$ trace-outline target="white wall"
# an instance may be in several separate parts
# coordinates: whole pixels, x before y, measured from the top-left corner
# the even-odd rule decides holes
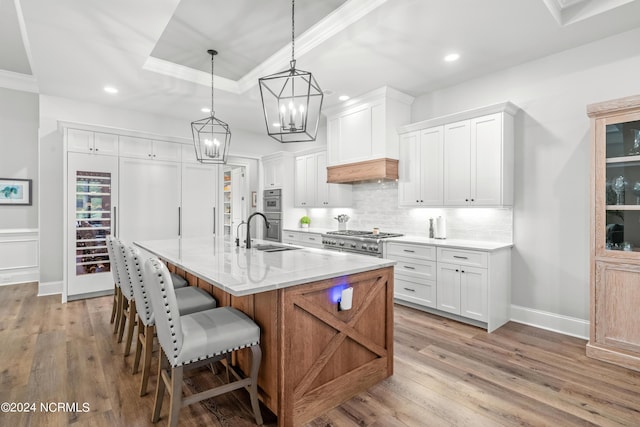
[[[11,178],[32,179],[33,191],[33,206],[0,206],[0,229],[6,229],[27,228],[34,229],[38,227],[37,213],[38,177],[37,156],[38,134],[38,95],[32,93],[0,88],[0,178]]]
[[[419,97],[413,103],[412,122],[507,100],[511,101],[522,109],[516,118],[514,233],[512,303],[533,314],[535,310],[580,319],[589,319],[589,195],[590,157],[589,122],[586,112],[586,104],[640,93],[640,29],[626,33]]]
[[[62,136],[58,130],[58,121],[76,122],[144,132],[165,136],[191,139],[190,121],[115,108],[57,97],[40,95],[40,139],[39,148],[41,187],[41,249],[41,282],[54,284],[63,281],[63,166]],[[282,149],[280,144],[265,135],[231,129],[232,139],[230,155],[241,156],[258,156]],[[257,177],[257,171],[251,174]],[[249,164],[257,165],[255,161]]]
[[[0,285],[28,282],[38,280],[38,199],[39,187],[37,155],[38,137],[38,98],[37,94],[9,89],[0,88],[0,178],[11,178],[32,179],[32,206],[0,206]]]

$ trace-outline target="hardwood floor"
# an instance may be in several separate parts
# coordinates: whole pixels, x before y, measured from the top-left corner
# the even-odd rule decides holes
[[[311,422],[308,426],[494,426],[501,425],[562,426],[640,426],[640,373],[590,359],[585,356],[585,341],[511,322],[490,335],[480,329],[396,305],[395,310],[395,372],[393,376]],[[0,287],[0,402],[37,403],[36,411],[0,413],[0,426],[148,426],[154,394],[138,397],[140,375],[130,375],[133,354],[123,359],[123,345],[117,343],[109,320],[112,298],[106,297],[61,304],[59,296],[36,297],[37,283]],[[182,409],[180,419],[183,426],[253,426],[247,392],[239,391]],[[198,390],[220,380],[209,371],[201,370],[188,380],[190,391]],[[42,410],[40,403],[77,403],[79,411]],[[263,407],[265,426],[276,426],[276,418]],[[159,425],[165,425],[168,409],[165,403]],[[154,367],[149,389],[154,391],[156,379]],[[83,412],[83,402],[89,403],[89,412]]]

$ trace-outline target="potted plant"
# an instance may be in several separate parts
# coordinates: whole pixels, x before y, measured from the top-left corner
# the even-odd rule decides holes
[[[308,228],[311,221],[309,217],[305,215],[306,216],[301,217],[300,222],[302,228]]]

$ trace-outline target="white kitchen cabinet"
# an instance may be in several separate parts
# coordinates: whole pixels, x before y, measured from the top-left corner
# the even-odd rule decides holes
[[[294,203],[295,207],[312,207],[316,206],[317,182],[317,173],[316,158],[315,154],[296,157],[295,162]]]
[[[394,299],[405,301],[417,304],[423,307],[430,307],[435,308],[436,304],[436,256],[435,247],[403,243],[386,242],[384,257],[397,261],[394,270]]]
[[[506,132],[506,128],[513,129],[512,116],[500,112],[489,115],[449,124],[444,126],[444,206],[507,206],[512,204],[513,196],[513,132]]]
[[[375,159],[389,158],[398,160],[398,137],[396,128],[409,122],[410,116],[410,107],[414,98],[386,86],[357,98],[352,99],[346,107],[342,105],[325,109],[324,113],[327,115],[327,162],[329,166],[339,165]]]
[[[263,181],[265,189],[282,188],[284,181],[286,166],[283,160],[284,155],[277,155],[275,156],[269,156],[262,159],[263,165]]]
[[[165,161],[180,162],[183,144],[179,144],[166,141],[162,141],[128,136],[120,136],[119,145],[120,156],[125,157],[140,158]]]
[[[316,153],[316,168],[317,174],[316,183],[317,187],[316,192],[316,205],[319,207],[350,207],[352,204],[352,184],[336,184],[327,182],[327,158],[326,151]]]
[[[394,241],[390,240],[385,242],[384,257],[397,261],[394,270],[394,298],[397,303],[406,305],[432,313],[487,328],[490,333],[510,320],[511,248],[507,246],[485,250],[469,249],[463,246],[450,247],[446,242],[434,244],[429,243]]]
[[[295,164],[294,201],[296,207],[344,207],[351,206],[352,200],[352,184],[339,184],[327,183],[326,152],[322,151],[316,153],[308,154],[296,157]]]
[[[399,206],[449,206],[454,207],[477,206],[513,206],[514,172],[514,116],[518,108],[509,102],[505,102],[423,121],[400,127],[398,131],[401,136],[399,172]],[[439,141],[438,129],[442,129],[442,147],[439,155],[437,149]],[[425,194],[425,187],[429,193]]]
[[[118,156],[118,135],[77,129],[67,128],[66,133],[67,150],[73,152],[89,153],[92,154]]]
[[[398,196],[399,206],[443,206],[443,146],[444,140],[442,126],[432,128],[408,133],[400,135],[400,150]]]
[[[287,244],[291,244],[301,246],[316,248],[322,248],[322,235],[318,233],[302,231],[298,231],[284,230],[282,236],[282,242]]]
[[[221,169],[216,165],[206,165],[190,163],[183,163],[181,173],[181,206],[180,213],[181,237],[197,237],[210,236],[217,233],[220,212],[218,208],[218,175]]]
[[[120,157],[119,172],[120,184],[120,208],[118,226],[119,236],[130,243],[139,240],[144,240],[178,238],[180,229],[179,214],[181,203],[181,164],[173,162],[159,161],[151,161],[143,159]]]

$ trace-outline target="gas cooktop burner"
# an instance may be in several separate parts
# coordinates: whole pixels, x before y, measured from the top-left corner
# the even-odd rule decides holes
[[[381,232],[376,234],[370,231],[348,230],[344,230],[340,231],[332,231],[325,233],[334,236],[355,237],[371,239],[380,239],[394,237],[399,237],[403,234],[393,233],[383,233]]]

